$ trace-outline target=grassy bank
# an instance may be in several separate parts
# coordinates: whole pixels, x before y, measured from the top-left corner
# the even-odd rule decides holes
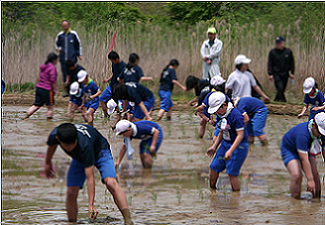
[[[200,56],[200,48],[203,41],[207,38],[206,31],[208,26],[204,23],[200,23],[185,30],[181,27],[173,29],[148,23],[139,23],[135,25],[127,25],[120,23],[105,25],[98,25],[86,28],[80,23],[71,28],[78,32],[82,44],[84,59],[78,63],[86,68],[92,78],[104,89],[105,85],[100,83],[103,79],[109,76],[110,64],[107,59],[109,43],[113,33],[117,34],[114,50],[118,52],[123,60],[127,62],[129,53],[136,52],[140,57],[140,64],[146,76],[151,76],[158,81],[161,71],[171,58],[178,58],[180,65],[176,75],[183,84],[188,75],[202,76],[202,60]],[[259,80],[267,94],[274,96],[274,85],[268,80],[267,71],[267,59],[269,50],[274,47],[274,40],[276,36],[281,35],[286,37],[286,46],[293,50],[296,64],[296,79],[294,87],[288,86],[289,100],[302,99],[302,84],[304,79],[309,76],[313,76],[320,84],[321,90],[324,85],[324,29],[319,33],[315,33],[307,43],[300,40],[301,27],[298,20],[294,25],[285,27],[263,26],[257,22],[240,26],[236,24],[231,25],[222,21],[215,23],[218,33],[218,38],[223,41],[223,51],[220,64],[222,74],[226,79],[234,68],[234,59],[239,54],[244,54],[253,60],[249,67]],[[39,67],[45,60],[48,53],[55,50],[54,43],[56,35],[61,30],[54,30],[50,32],[43,32],[41,28],[36,28],[29,38],[24,37],[24,28],[16,30],[3,34],[2,51],[2,76],[8,84],[31,82],[36,83],[38,78]],[[59,73],[58,82],[62,83],[60,64],[57,68]],[[157,93],[158,84],[149,87]],[[180,93],[176,86],[175,94]]]

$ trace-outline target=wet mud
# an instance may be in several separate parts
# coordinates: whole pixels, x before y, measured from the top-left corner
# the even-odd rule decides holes
[[[213,127],[209,126],[203,139],[197,139],[198,118],[190,113],[187,108],[187,111],[173,113],[172,121],[159,121],[164,131],[164,139],[151,170],[143,169],[137,152],[131,161],[124,159],[118,171],[120,184],[126,193],[135,224],[290,224],[325,224],[325,212],[324,183],[325,165],[319,155],[317,159],[318,169],[322,184],[322,196],[320,200],[312,199],[310,193],[303,191],[301,200],[291,199],[289,191],[289,175],[281,160],[279,145],[283,134],[295,125],[303,121],[289,116],[270,115],[265,130],[270,142],[269,146],[263,148],[257,140],[250,147],[248,156],[241,170],[241,193],[232,193],[227,174],[223,172],[218,182],[218,189],[214,191],[209,188],[208,183],[210,158],[205,156],[205,151],[212,143]],[[55,108],[53,121],[46,121],[46,108],[42,109],[27,120],[21,120],[29,106],[14,106],[4,105],[2,109],[2,135],[1,139],[2,149],[2,224],[68,224],[65,209],[66,183],[66,174],[71,159],[58,147],[53,160],[56,167],[56,178],[47,180],[42,173],[45,159],[47,136],[55,126],[67,121],[64,108]],[[100,181],[100,176],[96,170],[95,175],[96,188],[95,205],[99,212],[98,218],[94,221],[88,221],[88,210],[87,187],[80,190],[78,200],[79,207],[78,224],[123,224],[122,216],[115,205],[112,197]],[[112,122],[103,120],[101,110],[97,110],[94,125],[111,143],[113,155],[117,157],[123,140],[115,136],[110,127]],[[138,150],[139,141],[133,141],[133,147]],[[75,123],[82,122],[81,116],[77,114]],[[301,189],[306,190],[306,180],[304,179]]]

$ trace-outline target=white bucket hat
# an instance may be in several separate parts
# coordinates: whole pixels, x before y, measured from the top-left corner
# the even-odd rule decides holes
[[[208,113],[210,114],[214,114],[226,100],[225,94],[224,94],[221,92],[218,91],[213,93],[209,96],[208,102],[209,104]]]
[[[313,88],[315,85],[315,79],[313,77],[309,77],[305,79],[303,86],[303,92],[306,94],[310,93]]]
[[[244,55],[241,54],[237,56],[235,60],[235,64],[238,65],[243,63],[245,64],[249,64],[251,61],[252,60],[248,58]]]
[[[78,79],[78,82],[83,82],[85,79],[87,75],[87,72],[84,70],[80,70],[77,75]]]
[[[111,99],[107,102],[107,106],[108,110],[107,108],[107,113],[110,115],[114,113],[112,112],[114,112],[117,105],[115,101],[112,99]]]
[[[79,83],[76,81],[74,82],[70,85],[70,92],[69,90],[70,95],[76,95],[78,93],[79,89]]]
[[[119,121],[116,125],[116,136],[117,136],[122,133],[126,131],[127,129],[131,127],[131,122],[127,120],[123,120]]]

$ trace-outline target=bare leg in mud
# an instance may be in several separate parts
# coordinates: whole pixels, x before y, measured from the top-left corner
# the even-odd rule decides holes
[[[233,191],[240,191],[240,181],[238,176],[229,175],[229,178],[232,188]]]
[[[76,222],[77,220],[78,209],[77,202],[78,193],[80,188],[79,186],[73,186],[67,188],[66,206],[66,208],[68,216],[68,221],[71,222]]]
[[[102,110],[104,114],[104,118],[109,118],[109,115],[107,111],[108,107],[107,109],[107,103],[106,103],[102,101],[100,101],[100,103]]]
[[[42,107],[40,106],[36,106],[35,105],[31,106],[27,111],[27,115],[22,119],[27,119],[28,118],[38,110]]]
[[[108,177],[104,179],[106,186],[109,191],[113,196],[114,200],[115,203],[121,212],[122,214],[126,225],[132,225],[133,223],[131,219],[131,217],[127,200],[126,196],[124,192],[118,183],[116,179],[111,177]]]
[[[52,119],[53,117],[53,112],[54,106],[53,105],[51,106],[47,106],[48,111],[47,112],[47,119]]]
[[[93,108],[89,108],[86,113],[86,117],[87,119],[88,125],[93,126],[94,114],[95,110]]]
[[[287,164],[287,168],[290,174],[291,178],[290,185],[290,189],[291,195],[293,198],[300,199],[301,191],[302,173],[302,169],[300,161],[296,159],[293,160],[292,160]]]
[[[152,160],[152,156],[150,154],[146,153],[141,153],[140,156],[143,167],[144,168],[152,168],[153,161]]]
[[[207,121],[205,119],[201,118],[200,120],[200,124],[198,133],[199,137],[200,138],[202,139],[204,135],[206,128]]]
[[[124,192],[117,182],[115,178],[112,178],[108,177],[104,179],[105,184],[107,188],[113,196],[114,200],[115,203],[121,212],[123,216],[125,223],[126,224],[131,225],[133,224],[129,210],[129,207],[127,201],[126,196]],[[67,193],[66,204],[66,208],[68,216],[68,221],[71,222],[76,222],[77,220],[78,210],[77,199],[80,188],[79,186],[75,186],[71,187],[68,187]]]
[[[316,189],[316,193],[315,196],[312,197],[316,198],[320,198],[321,196],[321,184],[318,171],[317,172],[317,167],[316,158],[312,156],[311,157],[310,155],[309,160],[311,167],[312,171],[315,184]]]
[[[214,170],[210,169],[210,188],[214,189],[218,188],[216,186],[217,181],[219,177],[219,173],[215,172]]]

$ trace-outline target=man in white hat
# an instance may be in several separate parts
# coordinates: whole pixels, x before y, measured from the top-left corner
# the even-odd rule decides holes
[[[144,168],[151,168],[153,163],[152,156],[155,156],[162,142],[163,138],[163,131],[157,123],[150,121],[138,121],[133,123],[127,120],[120,120],[116,125],[116,135],[124,135],[124,143],[119,154],[118,160],[114,165],[119,166],[125,155],[127,152],[127,158],[131,160],[134,150],[131,145],[131,139],[138,139],[142,140],[139,147],[140,149],[140,156],[142,164]]]
[[[207,33],[208,35],[208,39],[204,41],[201,47],[201,56],[204,62],[203,69],[203,79],[210,79],[215,76],[217,75],[221,76],[219,65],[220,60],[220,56],[222,51],[223,44],[221,40],[217,39],[216,34],[216,29],[212,27],[208,29]]]
[[[312,77],[308,77],[304,82],[303,87],[303,91],[305,94],[304,100],[304,104],[305,104],[301,112],[298,116],[298,118],[302,118],[307,110],[310,103],[311,106],[309,118],[308,120],[312,119],[318,112],[323,112],[325,108],[325,100],[324,96],[322,92],[318,90],[317,85],[314,78]]]
[[[233,191],[240,191],[240,182],[238,177],[242,166],[248,154],[248,137],[244,122],[243,115],[237,109],[233,107],[232,103],[228,101],[224,93],[220,92],[214,92],[208,97],[209,104],[208,113],[219,115],[219,121],[218,126],[220,131],[212,146],[207,150],[206,155],[212,157],[214,157],[210,165],[210,187],[215,189],[217,181],[221,172],[226,169]],[[215,153],[220,143],[220,146],[216,154]]]
[[[248,64],[252,61],[244,55],[241,55],[241,54],[236,57],[235,62],[236,69],[230,74],[226,83],[226,89],[232,89],[232,100],[234,100],[238,97],[252,97],[251,93],[252,91],[251,87],[260,95],[262,96],[265,102],[269,102],[270,100],[268,96],[263,92],[257,84],[255,79],[253,75],[248,71]]]
[[[302,175],[302,171],[304,172],[307,179],[307,190],[311,192],[314,197],[320,197],[321,191],[321,187],[315,156],[321,153],[320,150],[322,149],[324,158],[324,152],[325,118],[325,113],[322,112],[315,115],[314,119],[312,119],[308,122],[301,123],[291,129],[283,136],[281,144],[281,153],[282,159],[291,177],[290,186],[291,197],[299,199],[301,194],[301,185],[303,177]],[[312,150],[312,146],[314,142],[322,142],[322,148],[316,148],[316,152]]]

